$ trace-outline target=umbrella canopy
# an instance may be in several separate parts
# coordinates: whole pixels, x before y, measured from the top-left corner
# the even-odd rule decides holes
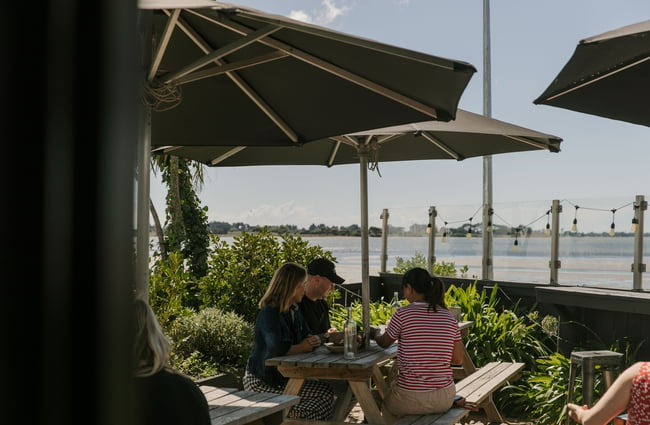
[[[429,121],[359,132],[312,142],[300,147],[180,147],[176,149],[160,149],[158,153],[168,153],[195,160],[211,166],[296,165],[328,165],[360,163],[361,222],[362,294],[364,329],[369,329],[369,254],[367,173],[369,166],[372,170],[378,162],[435,159],[445,159],[462,160],[466,158],[511,152],[537,150],[560,151],[561,138],[458,109],[455,121],[445,122]]]
[[[150,16],[154,48],[145,88],[147,101],[153,111],[151,119],[151,146],[292,145],[366,129],[431,119],[445,121],[454,119],[460,97],[476,70],[471,64],[421,53],[334,31],[314,25],[232,4],[207,0],[139,0],[140,9],[153,11]]]
[[[561,138],[458,109],[455,121],[448,122],[427,121],[353,133],[324,139],[298,147],[261,147],[191,146],[156,149],[154,153],[167,153],[198,161],[210,166],[298,165],[321,165],[328,166],[359,163],[359,149],[366,149],[372,161],[381,162],[435,159],[447,159],[462,160],[467,158],[511,152],[537,150],[560,151]]]
[[[554,80],[540,97],[534,100],[534,104],[544,104],[622,121],[643,125],[650,126],[650,19],[585,39],[580,41],[572,56]]]

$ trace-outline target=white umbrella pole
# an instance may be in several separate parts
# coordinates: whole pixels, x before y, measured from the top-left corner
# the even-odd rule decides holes
[[[368,214],[368,190],[367,177],[368,151],[366,146],[360,146],[359,150],[360,166],[360,193],[361,215],[361,261],[362,285],[363,329],[365,333],[365,343],[367,347],[370,341],[369,334],[370,325],[369,310],[369,253]]]

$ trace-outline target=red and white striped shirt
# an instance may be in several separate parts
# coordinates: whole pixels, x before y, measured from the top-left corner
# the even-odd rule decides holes
[[[399,370],[397,385],[402,389],[414,391],[428,391],[449,386],[454,382],[451,367],[451,361],[454,343],[461,339],[458,323],[448,310],[438,306],[436,312],[430,311],[428,303],[424,302],[414,302],[398,309],[391,318],[386,330],[387,334],[393,339],[398,340],[398,352],[397,359]]]

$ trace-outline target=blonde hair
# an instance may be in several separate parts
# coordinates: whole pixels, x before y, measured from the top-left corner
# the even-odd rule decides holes
[[[292,296],[298,286],[304,283],[307,276],[307,270],[302,266],[294,262],[286,262],[275,271],[268,288],[258,304],[259,308],[261,308],[268,305],[279,309],[281,313],[286,313],[294,302]]]
[[[147,302],[141,299],[135,299],[133,303],[134,317],[134,344],[133,348],[134,364],[136,369],[135,376],[140,377],[150,376],[164,369],[171,369],[169,363],[171,348],[170,342],[165,335],[157,319],[153,310]]]

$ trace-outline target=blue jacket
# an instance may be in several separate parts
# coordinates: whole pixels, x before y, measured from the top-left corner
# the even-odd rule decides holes
[[[280,313],[278,308],[264,306],[259,312],[256,319],[253,344],[247,364],[247,371],[273,387],[284,387],[288,379],[282,376],[275,366],[265,366],[265,360],[272,357],[286,355],[292,345],[298,344],[311,332],[299,309],[294,304],[288,313]]]

